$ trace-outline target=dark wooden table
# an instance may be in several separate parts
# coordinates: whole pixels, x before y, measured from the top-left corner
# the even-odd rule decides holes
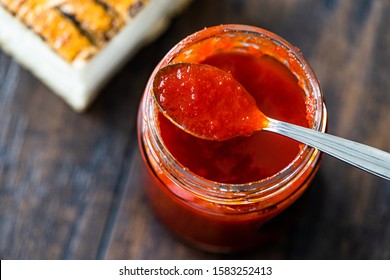
[[[228,0],[223,1],[195,0],[173,23],[161,37],[138,52],[108,84],[87,112],[80,114],[74,112],[40,82],[9,57],[0,52],[0,259],[213,259],[217,258],[276,259],[390,259],[390,182],[381,179],[326,156],[311,187],[297,203],[268,226],[267,230],[275,233],[270,241],[262,247],[251,252],[232,255],[209,254],[190,247],[177,240],[156,219],[148,206],[139,177],[142,170],[136,135],[136,117],[138,105],[147,80],[153,68],[168,50],[182,38],[204,27],[224,23],[243,23],[266,28],[280,35],[301,49],[320,79],[329,113],[329,132],[390,151],[390,1],[344,0],[254,0],[250,1]]]

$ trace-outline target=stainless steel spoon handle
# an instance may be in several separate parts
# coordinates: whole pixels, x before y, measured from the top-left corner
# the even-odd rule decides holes
[[[279,121],[269,118],[269,122],[268,127],[264,128],[263,130],[274,132],[288,137],[310,146],[361,169],[386,179],[390,181],[390,153],[366,145],[342,138],[310,129],[295,125]]]

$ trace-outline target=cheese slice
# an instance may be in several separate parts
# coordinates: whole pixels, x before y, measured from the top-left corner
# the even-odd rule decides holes
[[[0,0],[0,44],[3,50],[9,54],[41,80],[55,93],[61,97],[74,109],[80,112],[86,109],[96,96],[101,88],[120,67],[143,45],[157,37],[167,26],[171,17],[182,9],[189,0],[37,0]]]

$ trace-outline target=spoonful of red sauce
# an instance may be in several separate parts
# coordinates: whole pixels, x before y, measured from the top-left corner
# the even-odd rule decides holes
[[[160,69],[154,77],[153,86],[153,94],[160,110],[168,119],[185,131],[199,138],[222,141],[238,136],[250,135],[254,132],[260,130],[266,130],[286,136],[313,147],[364,170],[386,179],[390,180],[390,154],[372,147],[310,129],[269,118],[261,112],[252,96],[248,92],[231,74],[216,67],[205,64],[180,63],[168,65]]]
[[[258,108],[254,99],[246,90],[243,86],[236,81],[231,74],[216,67],[205,64],[177,63],[167,66],[161,69],[154,78],[153,89],[155,97],[164,115],[177,125],[187,132],[197,137],[210,140],[216,140],[221,141],[241,135],[250,135],[255,131],[267,126],[267,118]]]

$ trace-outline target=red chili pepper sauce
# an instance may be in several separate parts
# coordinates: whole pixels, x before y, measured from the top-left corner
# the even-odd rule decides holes
[[[178,63],[169,65],[160,69],[154,78],[153,85],[153,94],[161,110],[165,116],[185,131],[199,138],[211,140],[223,141],[238,136],[249,136],[255,131],[260,130],[268,125],[268,120],[257,106],[255,100],[237,80],[228,72],[207,64],[187,63]]]
[[[149,81],[140,108],[138,131],[141,151],[147,171],[143,177],[150,204],[161,221],[178,236],[201,248],[219,252],[230,252],[262,244],[275,236],[274,232],[268,235],[261,225],[282,212],[296,200],[305,190],[318,170],[321,154],[318,150],[302,145],[295,141],[266,131],[255,132],[249,136],[240,136],[224,141],[213,141],[201,139],[191,135],[174,125],[159,112],[152,93],[152,77]],[[153,74],[168,64],[179,63],[199,63],[208,64],[229,72],[255,99],[257,107],[268,117],[323,131],[326,127],[327,115],[319,85],[314,73],[297,49],[278,36],[260,28],[240,25],[222,25],[204,29],[184,39],[169,52]],[[286,62],[287,67],[280,61]]]
[[[169,152],[185,167],[204,178],[218,182],[239,184],[258,181],[273,175],[285,168],[297,155],[300,150],[300,144],[295,141],[273,133],[262,131],[256,132],[250,136],[241,136],[223,141],[213,141],[201,139],[191,135],[176,126],[160,113],[159,118],[161,136]],[[247,54],[236,52],[213,54],[200,63],[211,65],[228,72],[253,96],[259,109],[266,115],[272,118],[308,127],[307,111],[305,103],[305,94],[303,90],[298,84],[297,78],[280,62],[270,56],[264,55],[258,58]],[[233,106],[221,106],[218,110],[224,110],[228,113]],[[186,72],[181,71],[182,79],[189,79],[194,77],[186,77]],[[169,85],[180,89],[181,80],[177,80],[178,84]],[[235,122],[234,118],[227,121]],[[203,106],[200,102],[196,106]],[[188,104],[183,101],[183,106]],[[190,106],[185,110],[191,110]],[[204,107],[210,104],[203,104]]]

